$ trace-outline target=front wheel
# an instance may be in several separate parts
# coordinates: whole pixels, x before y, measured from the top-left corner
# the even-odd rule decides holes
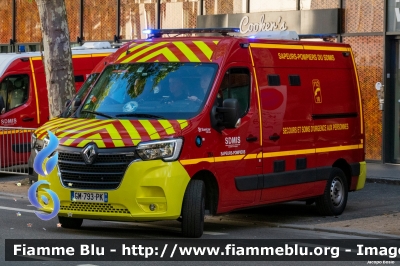
[[[205,204],[205,183],[201,180],[191,180],[188,185],[186,189],[183,201],[182,210],[182,221],[181,225],[183,237],[197,238],[202,236],[204,228]]]
[[[76,229],[80,228],[83,222],[83,219],[79,218],[73,218],[58,216],[59,222],[63,228]]]
[[[323,195],[316,199],[316,205],[318,210],[320,214],[329,216],[342,214],[346,206],[347,202],[348,192],[348,188],[347,181],[345,175],[341,169],[334,167],[331,172]]]

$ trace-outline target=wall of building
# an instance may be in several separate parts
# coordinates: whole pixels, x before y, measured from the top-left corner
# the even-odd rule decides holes
[[[382,114],[378,109],[378,102],[374,85],[378,81],[382,81],[383,71],[384,19],[384,0],[279,0],[251,0],[248,4],[247,0],[204,0],[203,8],[199,6],[200,0],[161,0],[160,7],[160,28],[191,28],[196,27],[196,19],[202,9],[204,15],[295,10],[300,9],[313,9],[342,8],[342,42],[350,44],[354,51],[360,82],[364,108],[366,140],[366,157],[370,160],[382,160]],[[77,37],[84,37],[84,41],[95,40],[113,40],[115,35],[120,35],[122,40],[127,40],[147,37],[141,33],[144,28],[157,28],[157,0],[66,0],[66,4],[71,42],[76,42]],[[39,18],[35,1],[21,0],[0,0],[0,44],[8,44],[12,38],[18,43],[40,43],[41,37]],[[13,5],[15,5],[15,24],[13,37]],[[121,8],[118,13],[118,2]],[[116,31],[119,23],[119,32]],[[80,9],[83,5],[83,13]]]

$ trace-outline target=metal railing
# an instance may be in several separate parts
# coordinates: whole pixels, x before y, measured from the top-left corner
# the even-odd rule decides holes
[[[28,162],[31,150],[31,134],[37,129],[31,128],[2,127],[0,127],[0,173],[18,174],[29,175]]]

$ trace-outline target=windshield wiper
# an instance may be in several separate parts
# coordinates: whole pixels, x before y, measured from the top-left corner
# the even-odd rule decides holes
[[[101,116],[112,119],[116,118],[114,117],[100,112],[85,110],[83,110],[79,113],[89,113]]]
[[[165,119],[164,117],[157,115],[141,113],[128,113],[126,114],[119,114],[115,116],[118,117],[137,117],[150,118],[161,119]]]

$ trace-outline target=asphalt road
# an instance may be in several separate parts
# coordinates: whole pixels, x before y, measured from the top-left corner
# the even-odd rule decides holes
[[[317,213],[314,205],[307,205],[303,202],[295,202],[239,211],[215,217],[206,216],[205,231],[202,239],[213,241],[217,239],[233,240],[240,239],[281,239],[305,241],[315,239],[363,239],[380,238],[379,235],[350,234],[346,231],[336,230],[308,230],[310,226],[325,222],[332,222],[340,220],[350,220],[365,217],[373,217],[389,213],[397,213],[400,209],[400,186],[381,184],[367,183],[364,189],[354,193],[350,193],[346,210],[340,217],[321,217]],[[107,243],[115,239],[130,240],[134,239],[145,240],[156,240],[165,241],[182,239],[180,233],[180,223],[176,221],[167,221],[147,223],[123,223],[85,220],[80,230],[70,230],[58,227],[58,221],[54,219],[47,221],[42,221],[34,215],[35,208],[31,205],[26,197],[16,197],[2,193],[0,197],[0,265],[23,265],[27,262],[5,262],[5,239],[94,239],[103,241]],[[108,262],[96,261],[57,262],[44,260],[28,263],[34,265],[160,265],[160,262]],[[273,265],[322,265],[321,262],[274,262]],[[162,262],[163,265],[210,265],[210,262]],[[233,261],[229,262],[218,262],[218,265],[259,265],[261,262],[246,262]],[[335,262],[335,265],[365,265],[366,262]]]

